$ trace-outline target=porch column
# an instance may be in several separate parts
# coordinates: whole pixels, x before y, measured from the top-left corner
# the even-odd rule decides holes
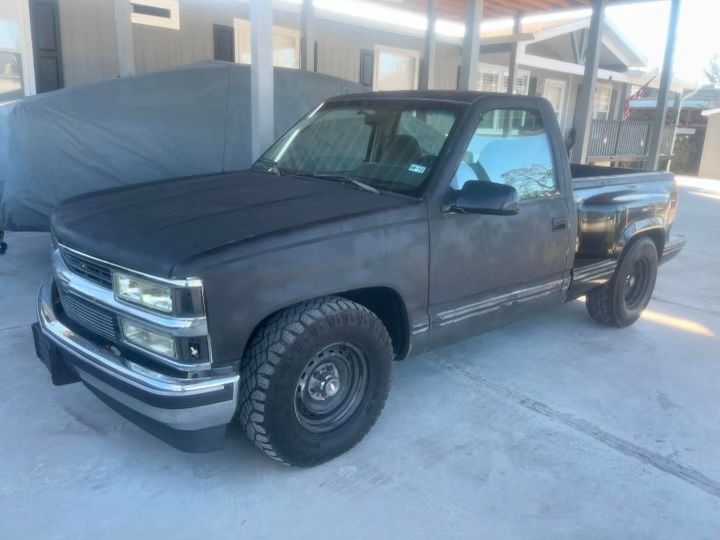
[[[458,85],[458,90],[470,90],[474,88],[479,55],[480,41],[480,25],[482,21],[483,14],[484,0],[465,0],[465,33],[463,41],[460,70]]]
[[[315,56],[314,52],[315,36],[315,24],[313,4],[313,0],[303,0],[301,11],[301,69],[308,71],[315,71]]]
[[[513,36],[515,39],[511,46],[508,73],[508,82],[507,93],[511,95],[514,91],[514,83],[516,78],[517,66],[517,61],[519,42],[517,38],[521,30],[521,14],[516,14],[514,18],[513,27]]]
[[[660,156],[660,143],[661,143],[667,108],[667,100],[670,88],[672,76],[677,27],[681,3],[681,0],[671,0],[671,5],[669,22],[668,26],[664,56],[657,102],[657,107],[648,147],[648,159],[646,163],[646,169],[651,171],[657,170]]]
[[[22,76],[24,95],[27,96],[36,94],[36,85],[34,63],[34,53],[32,41],[29,5],[29,0],[17,0],[18,12],[18,20],[20,32],[22,61]]]
[[[273,19],[272,3],[266,0],[250,0],[251,59],[251,147],[253,160],[257,159],[270,145],[274,139],[274,100],[273,77],[273,45],[272,41]]]
[[[419,89],[426,90],[432,89],[433,83],[435,59],[436,43],[435,26],[437,18],[437,0],[427,0],[427,26],[425,35],[424,50],[424,55],[419,78]]]
[[[604,10],[607,0],[592,0],[592,14],[588,36],[583,81],[576,105],[573,123],[575,131],[575,143],[572,149],[571,162],[582,163],[586,161],[592,118],[593,106],[599,61],[600,51],[604,22]]]
[[[115,19],[116,39],[118,63],[118,73],[120,77],[127,77],[135,74],[135,66],[134,49],[133,32],[131,18],[131,4],[129,0],[115,0],[114,11]]]

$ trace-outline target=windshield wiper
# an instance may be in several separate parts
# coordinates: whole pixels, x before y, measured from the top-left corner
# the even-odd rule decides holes
[[[286,174],[284,170],[280,168],[278,162],[268,158],[261,158],[255,163],[262,163],[268,165],[267,171],[278,176],[282,176]]]
[[[312,175],[313,176],[321,178],[337,179],[347,183],[351,183],[364,190],[376,194],[380,194],[380,190],[366,183],[347,173],[341,172],[320,172]]]

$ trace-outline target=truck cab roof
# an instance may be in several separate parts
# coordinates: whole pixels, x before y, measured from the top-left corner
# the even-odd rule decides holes
[[[325,103],[335,103],[349,101],[402,100],[414,101],[417,100],[443,102],[452,102],[469,105],[485,97],[501,95],[496,93],[472,91],[432,90],[404,90],[400,91],[388,91],[346,94],[328,99]]]

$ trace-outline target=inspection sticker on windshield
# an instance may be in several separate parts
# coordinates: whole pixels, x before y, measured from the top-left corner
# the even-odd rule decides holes
[[[425,172],[426,171],[426,167],[418,164],[411,163],[408,168],[409,172],[411,172],[421,174]]]

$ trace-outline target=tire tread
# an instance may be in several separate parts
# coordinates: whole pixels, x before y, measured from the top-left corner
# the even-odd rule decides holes
[[[271,380],[277,369],[281,368],[283,354],[299,339],[309,332],[311,326],[327,318],[343,312],[349,318],[360,315],[373,318],[372,328],[376,330],[379,323],[382,332],[374,332],[381,337],[383,349],[392,357],[392,343],[386,330],[375,314],[361,304],[336,296],[327,296],[300,303],[279,312],[266,321],[253,337],[244,357],[241,370],[241,380],[238,398],[238,420],[252,442],[269,457],[286,465],[297,464],[289,457],[281,454],[267,435],[266,425],[268,420],[265,413],[266,392],[271,384]],[[377,419],[379,412],[362,434],[361,438],[369,431]]]

